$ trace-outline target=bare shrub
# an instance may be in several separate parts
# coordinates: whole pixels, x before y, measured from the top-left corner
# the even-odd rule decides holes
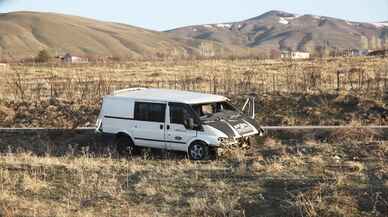
[[[16,100],[20,100],[24,101],[26,98],[26,90],[28,90],[28,88],[26,82],[25,82],[23,77],[23,73],[17,70],[16,70],[13,75],[13,76],[7,78],[6,83],[8,88],[11,92]]]

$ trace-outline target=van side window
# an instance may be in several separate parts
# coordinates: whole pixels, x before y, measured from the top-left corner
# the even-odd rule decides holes
[[[134,119],[139,121],[158,122],[164,123],[165,121],[165,114],[166,104],[150,103],[136,102],[135,105]]]
[[[186,122],[189,118],[193,118],[195,121],[195,118],[193,114],[188,109],[186,105],[177,103],[169,103],[170,115],[170,123],[175,124],[179,124],[186,125],[185,120]]]

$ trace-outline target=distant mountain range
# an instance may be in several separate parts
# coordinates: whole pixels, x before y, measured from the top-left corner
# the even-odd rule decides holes
[[[309,15],[298,15],[280,11],[271,11],[257,17],[238,22],[200,25],[184,27],[162,32],[154,31],[118,23],[106,22],[74,16],[50,13],[26,12],[16,12],[0,14],[0,58],[7,59],[13,59],[30,58],[36,55],[40,50],[45,49],[54,55],[58,54],[71,53],[82,56],[99,57],[147,58],[155,57],[200,55],[204,56],[223,55],[244,55],[268,53],[274,50],[304,50],[312,52],[323,48],[327,50],[362,49],[379,49],[388,46],[388,22],[368,23],[354,22],[328,17]]]
[[[237,50],[243,50],[253,52],[260,52],[275,49],[283,50],[284,49],[314,51],[318,48],[327,48],[327,50],[362,49],[378,49],[386,46],[388,49],[388,22],[370,23],[353,22],[329,17],[310,15],[300,15],[279,11],[271,11],[256,17],[238,22],[190,26],[167,31],[170,36],[178,39],[203,40],[213,41],[218,44],[222,45],[225,49],[230,51]]]

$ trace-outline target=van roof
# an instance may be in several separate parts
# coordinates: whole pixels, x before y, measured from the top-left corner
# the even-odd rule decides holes
[[[143,88],[133,88],[129,89],[121,90],[114,92],[113,96],[118,97],[142,100],[160,101],[167,102],[173,102],[191,104],[198,104],[214,102],[219,102],[224,101],[229,99],[225,97],[217,95],[186,91],[165,89]]]

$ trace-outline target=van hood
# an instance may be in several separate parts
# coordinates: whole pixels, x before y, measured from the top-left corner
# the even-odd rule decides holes
[[[222,132],[230,138],[236,138],[253,135],[260,133],[260,128],[255,120],[249,118],[242,114],[236,113],[231,113],[227,114],[221,113],[223,114],[215,114],[209,117],[201,118],[202,124],[207,125],[216,129]]]

